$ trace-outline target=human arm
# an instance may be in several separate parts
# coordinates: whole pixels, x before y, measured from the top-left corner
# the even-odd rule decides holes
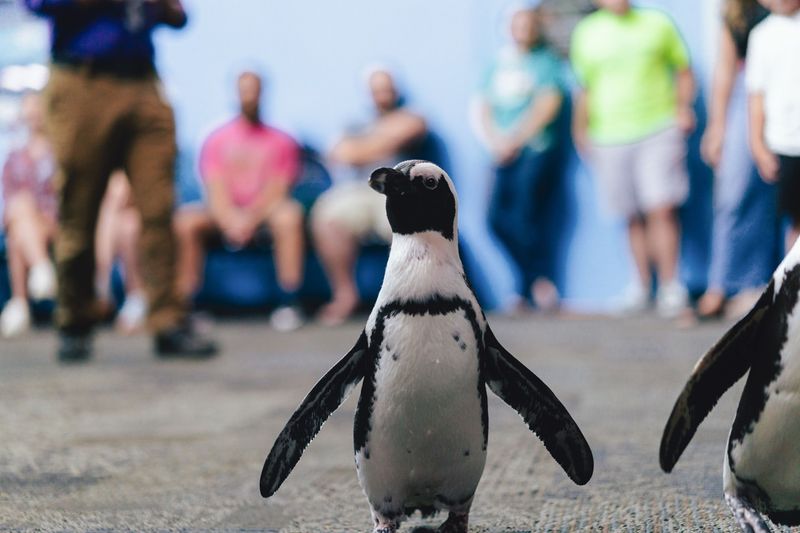
[[[588,92],[594,78],[592,65],[591,54],[587,51],[586,39],[584,38],[583,23],[579,23],[573,34],[570,50],[570,62],[578,84],[573,96],[573,108],[571,130],[574,145],[580,156],[584,158],[588,157],[590,147],[589,130],[589,113]]]
[[[746,62],[746,86],[748,94],[749,129],[749,137],[751,152],[755,163],[763,180],[770,183],[776,181],[779,164],[777,157],[769,148],[766,141],[766,120],[764,96],[770,85],[769,67],[769,52],[764,46],[764,39],[763,27],[757,27],[751,32],[748,48]]]
[[[423,118],[417,115],[403,111],[396,111],[387,116],[381,118],[373,130],[365,134],[352,136],[348,135],[339,140],[330,153],[330,157],[338,162],[350,165],[364,165],[390,157],[400,151],[411,142],[423,136],[427,131],[427,126]]]
[[[478,131],[477,131],[479,139],[489,152],[496,163],[501,164],[512,159],[517,154],[519,147],[514,144],[508,134],[504,133],[496,126],[490,104],[483,97],[478,102]]]
[[[573,142],[578,152],[583,157],[587,157],[590,145],[588,130],[589,121],[588,102],[586,91],[580,87],[575,93],[574,98],[574,105],[572,121],[572,132]]]
[[[663,59],[673,70],[675,74],[676,108],[675,122],[678,128],[685,134],[691,133],[696,126],[696,118],[693,105],[695,98],[696,83],[692,72],[688,47],[674,22],[667,15],[662,15],[663,45]]]
[[[779,164],[777,157],[768,147],[765,138],[765,125],[764,100],[763,93],[751,93],[748,100],[750,123],[750,145],[753,157],[758,168],[761,176],[765,181],[770,183],[776,181]]]
[[[255,230],[255,225],[251,224],[249,218],[245,212],[236,206],[227,185],[227,173],[230,172],[225,162],[224,151],[227,142],[224,136],[224,130],[218,130],[205,141],[200,153],[199,168],[205,188],[208,206],[212,218],[225,237],[234,244],[243,245],[249,241]]]
[[[676,123],[679,129],[685,134],[690,134],[694,129],[696,125],[696,117],[694,111],[693,104],[695,97],[695,80],[691,68],[687,67],[676,72],[676,88],[677,98]]]
[[[269,146],[264,146],[264,150],[269,150],[271,155],[269,164],[262,168],[263,178],[263,185],[258,193],[244,208],[250,223],[255,228],[267,218],[275,207],[290,196],[293,187],[301,171],[301,163],[300,150],[296,142],[288,135],[276,133],[271,139]]]
[[[222,179],[207,179],[206,184],[207,200],[212,218],[227,240],[236,245],[243,246],[250,241],[258,224],[253,222],[247,212],[237,207],[233,202],[227,187]]]
[[[245,211],[247,219],[254,229],[266,219],[274,208],[290,195],[292,186],[291,180],[286,178],[280,177],[281,178],[271,180],[267,183],[254,201],[245,208]]]
[[[552,123],[557,117],[560,111],[563,100],[561,92],[555,88],[548,88],[535,97],[521,121],[510,134],[510,141],[518,150],[528,142],[528,140],[535,136],[543,129]]]
[[[16,190],[16,186],[14,176],[14,166],[13,161],[14,155],[12,152],[8,157],[3,165],[2,170],[0,184],[0,189],[2,192],[2,201],[4,205],[8,205],[9,200]]]
[[[709,122],[701,142],[701,154],[705,162],[712,167],[716,167],[720,162],[726,124],[727,112],[738,69],[738,60],[733,36],[728,28],[724,27],[720,34],[718,55],[714,70],[711,97],[709,108]]]

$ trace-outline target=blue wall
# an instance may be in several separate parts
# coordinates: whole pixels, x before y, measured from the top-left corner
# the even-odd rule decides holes
[[[486,201],[491,186],[487,159],[470,130],[467,110],[481,68],[505,38],[503,13],[510,2],[488,2],[481,0],[394,0],[390,1],[348,0],[340,2],[256,0],[219,1],[195,0],[187,3],[192,18],[185,32],[159,31],[161,71],[178,114],[180,143],[194,150],[211,127],[231,114],[235,107],[233,82],[238,69],[256,64],[269,74],[267,116],[273,123],[322,148],[327,147],[346,124],[369,110],[361,75],[364,65],[378,61],[396,67],[409,91],[410,103],[428,117],[432,126],[447,141],[453,174],[461,195],[461,231],[481,260],[485,278],[491,280],[490,305],[503,305],[511,296],[514,276],[503,255],[493,243],[484,224]],[[601,309],[624,286],[632,270],[621,225],[601,217],[597,209],[593,179],[575,158],[564,185],[562,221],[568,228],[559,255],[563,260],[562,291],[571,305],[585,309]],[[694,288],[703,287],[710,215],[710,178],[696,160],[693,166],[693,195],[683,217],[689,231],[684,240],[683,274]],[[699,76],[705,76],[704,25],[695,0],[674,0],[647,3],[663,7],[675,18],[688,40]]]

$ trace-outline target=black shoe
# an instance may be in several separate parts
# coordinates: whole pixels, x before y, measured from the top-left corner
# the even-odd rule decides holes
[[[59,362],[68,364],[84,362],[90,358],[92,354],[92,341],[90,333],[67,333],[63,331],[59,333],[59,345],[57,355]]]
[[[183,358],[204,359],[212,357],[217,354],[218,348],[216,343],[211,339],[200,334],[194,329],[188,320],[179,325],[155,334],[155,353],[158,358]]]

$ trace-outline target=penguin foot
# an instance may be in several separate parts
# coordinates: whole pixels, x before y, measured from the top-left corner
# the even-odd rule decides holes
[[[396,533],[399,526],[399,521],[395,519],[386,518],[378,513],[373,511],[373,518],[374,526],[373,533]]]
[[[469,514],[468,512],[460,513],[450,512],[446,521],[437,529],[437,533],[468,533],[468,518]]]
[[[738,524],[744,533],[771,533],[771,529],[764,520],[760,513],[745,499],[731,494],[725,494],[725,499]]]

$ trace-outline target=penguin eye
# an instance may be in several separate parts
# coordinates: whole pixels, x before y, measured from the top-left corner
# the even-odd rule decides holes
[[[436,188],[438,184],[438,181],[433,177],[425,177],[423,181],[424,186],[429,189],[432,190]]]

